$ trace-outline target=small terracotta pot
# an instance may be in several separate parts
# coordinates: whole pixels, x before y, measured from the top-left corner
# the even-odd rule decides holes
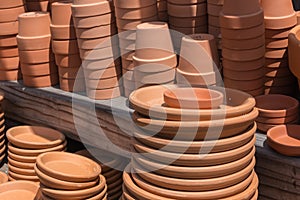
[[[117,87],[113,88],[100,90],[95,90],[87,89],[87,96],[92,99],[103,100],[116,98],[120,96],[121,96],[121,91],[119,87]]]
[[[229,60],[236,61],[247,61],[256,60],[260,58],[264,55],[265,51],[265,47],[264,45],[260,47],[255,49],[245,50],[234,50],[228,49],[223,47],[222,50],[222,56],[227,59]]]
[[[106,69],[112,67],[121,66],[121,64],[120,60],[116,60],[113,58],[109,58],[107,59],[87,61],[85,60],[82,65],[83,68],[89,70],[97,70]]]
[[[1,2],[0,5],[0,9],[5,9],[17,7],[22,6],[24,5],[24,1],[22,0],[15,0],[17,1],[7,2]]]
[[[59,80],[60,88],[65,91],[72,92],[81,92],[85,91],[85,80],[83,79],[65,79],[60,77]]]
[[[79,68],[73,68],[59,67],[58,70],[59,73],[59,77],[66,79],[76,79],[76,78],[80,79],[84,78],[83,71]]]
[[[117,17],[116,22],[116,23],[119,29],[130,30],[136,30],[137,25],[141,24],[141,23],[157,21],[157,15],[155,15],[147,18],[137,19],[138,20],[134,19],[118,19]]]
[[[53,53],[57,54],[66,55],[73,54],[77,54],[79,53],[78,46],[76,38],[75,40],[52,40],[52,47]]]
[[[76,35],[75,28],[74,26],[60,26],[52,25],[51,23],[50,27],[51,31],[52,39],[59,40],[63,40],[76,39]]]
[[[19,56],[19,54],[17,46],[15,47],[10,47],[4,48],[0,48],[0,58],[4,58],[15,57]]]
[[[40,11],[45,12],[50,11],[50,7],[49,0],[44,0],[46,1],[26,1],[26,7],[28,12]]]
[[[33,64],[43,63],[47,62],[54,61],[54,56],[51,49],[43,49],[45,50],[27,51],[19,51],[20,58],[20,62],[24,63]]]
[[[78,45],[80,49],[84,49],[86,50],[102,48],[112,46],[117,46],[119,43],[118,39],[115,37],[108,36],[108,37],[99,38],[91,39],[77,39]]]
[[[4,70],[6,71],[2,70],[0,72],[0,80],[3,81],[12,81],[21,79],[21,75],[22,76],[19,69],[15,69],[17,70]]]
[[[226,38],[222,39],[222,47],[230,49],[242,50],[246,50],[258,48],[264,45],[265,43],[265,37],[266,36],[262,35],[255,38],[241,40],[233,39],[228,39]]]
[[[58,84],[58,78],[57,73],[53,74],[52,74],[44,76],[38,76],[34,77],[30,76],[23,76],[23,84],[28,87],[32,87],[36,88],[41,87],[49,87]]]
[[[85,78],[89,79],[100,80],[109,78],[116,77],[116,76],[121,74],[121,71],[119,67],[113,67],[115,66],[108,68],[100,70],[90,70],[84,69],[84,72]]]
[[[117,8],[117,6],[115,10],[116,18],[123,19],[136,19],[149,18],[155,15],[157,15],[157,5],[156,3],[154,4],[146,7],[129,9]]]
[[[54,25],[62,25],[64,26],[73,24],[72,15],[71,4],[72,6],[72,1],[68,0],[70,1],[55,2],[51,4],[51,16],[52,14],[51,23]]]
[[[147,64],[148,65],[152,64],[156,65],[155,64],[167,66],[169,68],[173,68],[177,66],[177,58],[175,54],[172,55],[167,57],[165,57],[161,59],[141,59],[135,56],[133,56],[133,62],[135,66],[142,66]]]
[[[17,37],[18,49],[22,51],[27,50],[36,50],[49,49],[51,45],[51,35],[48,35],[36,37],[24,37],[17,35]]]
[[[49,35],[51,34],[50,29],[50,17],[49,13],[45,12],[30,12],[26,13],[19,15],[18,19],[19,23],[19,36],[26,37],[32,37]],[[38,29],[35,27],[39,27]]]
[[[247,39],[251,39],[256,38],[259,36],[263,35],[265,31],[263,22],[253,27],[242,29],[229,29],[225,27],[221,29],[222,38],[225,39],[242,40]]]
[[[266,38],[273,39],[284,39],[288,38],[288,35],[291,30],[291,28],[286,28],[284,29],[280,29],[276,30],[268,29],[265,30],[265,34]]]
[[[225,0],[223,6],[223,12],[225,15],[240,16],[252,14],[261,11],[259,0],[255,0],[250,2],[243,3],[237,0]]]
[[[0,47],[8,47],[17,46],[17,41],[15,35],[10,35],[8,36],[0,36]]]
[[[148,73],[142,72],[135,70],[134,73],[134,78],[135,82],[138,82],[142,84],[138,84],[135,86],[139,87],[142,85],[161,84],[173,82],[175,78],[175,75],[176,71],[174,67],[173,69],[168,69],[170,70],[154,73]]]
[[[81,65],[81,61],[80,56],[79,54],[67,55],[62,55],[56,54],[55,57],[56,64],[60,67],[64,67],[69,68],[67,67],[75,68],[79,68]]]
[[[0,64],[1,62],[0,69],[1,70],[17,70],[19,67],[19,57],[11,57],[7,58],[1,58]]]
[[[114,1],[115,6],[119,8],[128,8],[126,9],[135,8],[139,8],[146,7],[151,5],[156,4],[157,1],[155,0],[144,1],[136,0],[132,1],[129,5],[128,2],[125,0],[120,0],[115,2]]]
[[[4,9],[0,9],[0,23],[9,22],[13,22],[17,21],[18,17],[18,15],[24,13],[25,11],[25,10],[24,6],[21,6],[12,8]]]
[[[265,73],[265,67],[257,68],[259,69],[249,70],[245,69],[244,71],[237,71],[229,69],[225,68],[223,68],[223,73],[224,77],[234,80],[245,80],[245,81],[249,80],[253,80],[261,78]]]
[[[103,1],[99,2],[99,1],[95,3],[85,4],[72,4],[72,16],[75,17],[87,17],[101,15],[113,12],[113,6],[111,2],[112,1]]]
[[[181,85],[194,86],[201,86],[214,85],[218,82],[218,78],[215,72],[203,73],[190,73],[184,72],[179,69],[177,69],[176,76],[177,83]]]
[[[0,36],[2,36],[13,35],[18,34],[18,30],[19,22],[17,21],[13,22],[0,23]]]
[[[261,75],[263,76],[257,79],[245,81],[243,80],[233,80],[228,78],[224,78],[224,85],[227,87],[237,89],[244,91],[249,91],[254,90],[260,88],[262,88],[264,85],[264,75]]]
[[[206,33],[207,31],[207,25],[200,26],[196,27],[179,27],[172,25],[170,25],[171,32],[177,31],[177,32],[187,35],[199,33]]]
[[[51,63],[33,64],[29,64],[21,63],[21,71],[24,76],[42,76],[46,75],[53,74],[57,73],[57,67],[54,62],[49,62]]]
[[[168,13],[170,16],[179,17],[195,17],[199,16],[206,15],[207,11],[207,5],[206,3],[192,4],[181,5],[173,4],[168,2]]]
[[[297,53],[299,50],[299,46],[300,42],[299,38],[300,32],[300,26],[296,26],[296,27],[292,29],[288,37],[288,49],[289,63],[289,67],[293,74],[299,79],[300,77],[300,71],[298,67],[300,63],[300,60],[297,54]]]
[[[110,24],[108,25],[102,26],[90,28],[81,29],[77,28],[76,30],[76,34],[78,38],[83,39],[90,39],[94,38],[105,37],[113,35],[117,33],[117,29],[115,25],[116,24]]]
[[[112,88],[119,87],[120,83],[119,82],[119,78],[120,77],[117,76],[113,77],[105,79],[101,79],[97,80],[89,79],[86,80],[86,84],[89,89],[93,89],[97,90],[106,89]]]
[[[78,28],[89,28],[97,26],[101,26],[111,24],[116,21],[114,13],[110,13],[106,14],[94,16],[86,17],[73,17],[73,22],[75,27]]]
[[[188,18],[184,17],[185,18],[169,16],[169,24],[179,27],[197,27],[202,26],[207,24],[207,20],[208,20],[206,15],[201,16]]]

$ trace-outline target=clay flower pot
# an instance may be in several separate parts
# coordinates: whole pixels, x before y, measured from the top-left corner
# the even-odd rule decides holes
[[[77,54],[79,53],[78,46],[76,38],[75,40],[52,40],[52,45],[53,53],[55,54],[66,55],[73,54]]]
[[[58,72],[57,67],[54,62],[49,62],[51,63],[32,64],[29,64],[21,63],[21,71],[23,75],[28,76],[41,76],[45,75],[54,74]]]
[[[12,22],[17,21],[18,18],[18,14],[19,15],[25,12],[25,10],[24,6],[21,6],[17,7],[4,9],[0,9],[0,23],[8,22]]]
[[[51,49],[43,49],[43,50],[25,51],[19,51],[20,61],[21,62],[23,63],[34,64],[44,63],[54,61],[54,56]]]
[[[18,49],[17,47],[8,48],[10,47],[6,48],[0,48],[0,58],[4,58],[15,57],[19,56]]]
[[[217,75],[214,71],[206,73],[191,73],[185,72],[177,68],[176,73],[176,78],[177,82],[179,85],[194,86],[203,86],[216,85],[220,80],[221,82],[221,77]]]
[[[18,49],[22,51],[31,50],[38,50],[49,49],[51,45],[51,35],[47,35],[34,37],[24,37],[17,35],[17,37]]]
[[[100,1],[102,2],[96,1],[98,2],[90,3],[86,3],[82,2],[81,4],[78,4],[75,2],[74,1],[71,7],[72,7],[72,16],[75,17],[87,17],[100,15],[108,13],[110,13],[114,10],[113,9],[112,1]]]
[[[61,40],[76,39],[76,35],[75,28],[72,26],[66,25],[68,26],[59,26],[51,24],[50,25],[51,32],[52,38],[52,39]]]
[[[103,89],[107,89],[112,88],[119,87],[119,77],[117,76],[111,78],[96,80],[90,79],[86,80],[86,84],[89,89],[99,90]]]
[[[101,26],[90,28],[76,28],[76,34],[78,38],[83,39],[89,39],[103,37],[109,36],[113,35],[117,33],[117,29],[115,25],[116,24],[110,24],[108,25]]]
[[[60,77],[59,80],[59,84],[61,89],[65,91],[72,92],[80,92],[85,91],[85,80],[83,78],[79,79],[68,79]]]
[[[8,58],[1,58],[1,63],[0,70],[17,70],[19,67],[19,57],[10,57]]]
[[[21,198],[27,197],[25,198],[30,199],[38,198],[37,196],[39,188],[39,184],[28,181],[13,181],[15,182],[10,182],[2,184],[1,183],[0,190],[1,191],[0,198],[2,199]]]
[[[259,24],[258,24],[253,27],[240,29],[230,29],[230,26],[222,28],[221,29],[222,38],[224,39],[241,40],[252,39],[260,36],[264,34],[265,30],[264,25],[263,23]]]
[[[50,35],[50,17],[49,13],[45,12],[29,12],[27,13],[26,13],[19,15],[18,19],[19,23],[19,36],[26,37],[32,37],[41,36]],[[40,28],[35,28],[38,27]]]
[[[9,35],[7,36],[0,36],[0,47],[8,47],[17,46],[17,41],[15,35]]]
[[[296,52],[298,52],[300,48],[299,46],[300,42],[299,38],[300,34],[300,26],[296,26],[296,27],[292,29],[288,37],[288,47],[289,63],[289,67],[292,73],[299,79],[300,79],[300,71],[298,67],[300,63],[300,60]]]
[[[106,13],[108,14],[96,15],[98,16],[82,17],[73,17],[73,22],[75,27],[78,28],[90,28],[92,27],[106,25],[111,24],[111,23],[116,21],[114,14],[115,13]]]
[[[64,67],[68,68],[69,67],[74,68],[78,68],[80,67],[82,62],[81,61],[80,56],[79,54],[67,55],[62,55],[56,54],[55,56],[55,60],[56,64],[60,67]]]
[[[137,20],[135,19],[149,18],[155,16],[157,16],[157,5],[156,3],[154,4],[146,7],[136,8],[129,8],[127,9],[115,7],[115,12],[116,18],[121,19],[131,20],[132,19]]]
[[[72,1],[68,0],[69,1],[56,2],[52,3],[51,6],[51,15],[52,13],[51,23],[54,25],[63,25],[61,26],[71,25],[73,24],[72,15],[71,4],[72,6]]]

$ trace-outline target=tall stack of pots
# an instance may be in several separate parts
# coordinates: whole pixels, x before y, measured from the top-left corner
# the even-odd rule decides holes
[[[265,68],[266,73],[265,88],[265,94],[279,94],[294,95],[296,90],[297,81],[289,69],[288,54],[288,35],[290,31],[297,23],[297,17],[296,13],[293,8],[292,1],[286,0],[261,0],[261,5],[264,10],[265,31],[266,43],[266,48],[265,57],[266,61]]]
[[[25,9],[23,0],[16,1],[1,1],[0,6],[0,80],[17,80],[20,74],[19,71],[19,57],[16,36],[18,33],[18,15],[25,12]]]
[[[260,95],[264,93],[264,80],[265,76],[264,65],[265,45],[264,32],[264,16],[262,8],[260,7],[259,0],[248,1],[230,0],[224,1],[223,9],[220,15],[220,22],[222,38],[222,47],[223,67],[224,83],[226,87],[231,88],[238,89],[248,93],[254,96]]]

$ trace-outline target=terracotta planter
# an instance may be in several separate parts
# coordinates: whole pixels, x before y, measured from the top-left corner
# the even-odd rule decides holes
[[[33,199],[37,196],[39,188],[38,184],[28,181],[18,181],[16,182],[10,182],[3,184],[1,184],[0,189],[1,193],[0,195],[1,199],[22,198],[26,197],[28,199]]]
[[[153,15],[157,15],[157,5],[155,1],[155,4],[146,7],[138,8],[140,9],[135,8],[125,9],[121,8],[117,8],[116,6],[115,10],[116,18],[123,19],[136,19],[149,18],[155,16]]]
[[[155,66],[155,65],[159,65],[156,67],[155,67],[156,69],[160,68],[163,66],[164,66],[170,69],[171,68],[173,68],[177,66],[177,58],[175,54],[173,54],[173,55],[159,59],[140,59],[139,57],[135,56],[133,56],[133,62],[135,66],[135,67],[140,66],[144,66],[152,64]],[[162,66],[161,67],[157,67],[160,66]],[[162,71],[161,69],[160,71]],[[154,51],[153,52],[154,54]]]
[[[78,46],[76,38],[75,40],[52,40],[52,45],[53,53],[55,54],[66,55],[73,54],[77,54],[79,53]]]
[[[57,26],[52,24],[50,25],[51,31],[52,39],[59,40],[65,40],[72,39],[76,39],[76,34],[74,26]]]
[[[21,63],[21,69],[22,75],[27,76],[41,76],[46,75],[53,74],[57,73],[57,67],[54,62],[50,62],[50,63],[33,64],[29,64]]]
[[[212,26],[219,27],[220,27],[219,16],[213,16],[209,15],[208,18],[208,24]]]
[[[22,76],[19,69],[15,69],[17,70],[11,70],[7,71],[1,70],[0,73],[0,80],[5,81],[12,81],[21,79]]]
[[[19,67],[19,57],[11,57],[9,58],[1,58],[1,61],[0,70],[17,70]]]
[[[80,92],[85,91],[85,80],[83,79],[71,79],[59,78],[59,80],[60,88],[65,91],[72,92]]]
[[[261,78],[265,73],[265,67],[262,67],[257,69],[251,70],[244,69],[244,71],[237,71],[225,68],[223,69],[223,73],[224,77],[226,77],[233,80],[245,80],[245,81],[249,80],[253,80]]]
[[[265,37],[262,33],[262,35],[255,38],[249,39],[240,40],[232,39],[225,39],[225,37],[222,41],[222,47],[230,49],[239,50],[246,50],[258,48],[264,45],[265,43]]]
[[[9,22],[13,22],[17,21],[18,17],[18,15],[24,13],[25,11],[25,10],[24,6],[21,6],[17,7],[4,9],[0,9],[0,23]]]
[[[19,33],[18,31],[19,36],[26,37],[32,37],[41,36],[50,35],[50,17],[49,13],[45,12],[29,12],[27,13],[26,13],[19,15],[18,19],[19,23]],[[35,27],[39,27],[38,29]]]
[[[57,73],[53,74],[52,74],[44,76],[38,76],[34,77],[30,76],[23,76],[23,84],[28,87],[49,87],[58,84],[58,78]]]
[[[0,5],[0,9],[4,9],[17,7],[22,6],[24,5],[24,1],[22,0],[15,0],[17,1],[5,2],[1,2]]]
[[[240,40],[251,39],[256,38],[264,34],[265,30],[263,22],[262,24],[259,24],[253,27],[242,29],[229,29],[225,27],[221,29],[222,38],[227,39]]]
[[[82,69],[78,68],[70,68],[60,67],[58,68],[59,76],[59,77],[67,79],[76,79],[76,78],[80,79],[84,78],[83,72]]]
[[[78,28],[89,28],[97,26],[101,26],[110,24],[116,21],[114,14],[115,13],[106,13],[108,14],[96,15],[98,16],[82,17],[73,17],[73,22],[75,27]]]
[[[110,24],[108,25],[102,26],[90,28],[84,28],[86,29],[80,28],[81,29],[77,28],[76,30],[76,34],[78,38],[83,39],[90,39],[94,38],[105,37],[109,36],[114,35],[117,33],[117,29],[115,25],[114,24]]]
[[[8,47],[17,46],[17,41],[15,35],[9,35],[7,36],[0,36],[0,47]]]
[[[34,64],[44,63],[54,61],[54,56],[51,49],[42,49],[44,50],[28,51],[19,51],[20,61],[21,62],[23,63]]]
[[[116,76],[121,74],[121,71],[119,67],[113,67],[115,66],[108,68],[100,70],[90,70],[84,69],[84,72],[85,78],[90,79],[98,80],[105,79],[109,78],[116,77]]]
[[[51,15],[52,13],[51,23],[54,25],[60,25],[64,26],[73,24],[72,15],[71,4],[72,6],[72,1],[68,0],[70,1],[55,2],[51,4]]]
[[[15,57],[19,56],[18,48],[16,47],[10,47],[6,48],[0,48],[0,58],[8,58]]]
[[[266,48],[275,49],[287,48],[288,46],[288,39],[266,39]]]
[[[13,35],[18,34],[18,30],[19,22],[17,21],[13,22],[10,22],[0,23],[0,36],[2,36]]]
[[[296,26],[296,27],[292,29],[288,37],[288,49],[289,63],[289,67],[292,73],[299,79],[300,77],[300,70],[298,69],[299,63],[300,65],[300,60],[298,57],[296,52],[299,51],[299,42],[300,44],[299,38],[300,30],[300,26]]]
[[[17,35],[17,37],[18,49],[22,51],[27,50],[38,50],[49,49],[51,45],[51,35],[40,36],[36,37],[24,37]]]
[[[168,2],[168,13],[170,16],[179,17],[195,17],[199,16],[206,15],[207,11],[207,5],[206,3],[190,4],[183,5],[173,4]]]
[[[101,90],[97,90],[87,89],[87,96],[92,99],[101,100],[111,99],[116,98],[120,96],[121,96],[121,91],[119,87],[117,87],[113,88],[105,89]]]
[[[98,90],[103,89],[107,89],[112,88],[119,87],[120,83],[119,84],[119,79],[116,75],[115,77],[111,77],[111,78],[95,80],[91,79],[86,80],[86,84],[89,89],[96,89]]]
[[[205,15],[201,16],[188,18],[184,17],[185,18],[169,16],[169,24],[180,27],[197,27],[202,26],[207,24],[208,17]]]
[[[77,3],[73,2],[72,7],[72,16],[75,17],[87,17],[101,15],[113,12],[113,6],[111,2],[112,1],[102,1],[100,2],[98,1],[94,3],[90,3],[84,4],[85,3],[79,4],[75,4]]]
[[[236,61],[249,61],[256,60],[260,58],[264,55],[265,51],[265,46],[261,46],[261,47],[255,49],[245,50],[235,50],[229,49],[222,47],[222,56],[227,59],[229,60]]]
[[[81,61],[80,56],[79,54],[67,55],[62,55],[56,54],[55,57],[56,64],[60,67],[64,67],[69,68],[69,67],[74,68],[79,68],[81,65]]]
[[[130,30],[136,30],[137,25],[141,24],[141,23],[157,21],[157,15],[155,15],[150,17],[138,19],[121,19],[117,18],[116,21],[116,23],[119,29]]]
[[[279,30],[267,29],[265,30],[265,34],[266,38],[273,39],[285,39],[287,38],[289,33],[291,30],[291,28],[286,28],[284,29],[277,29]]]

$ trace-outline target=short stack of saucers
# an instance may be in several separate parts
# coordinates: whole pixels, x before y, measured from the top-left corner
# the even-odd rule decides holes
[[[102,171],[102,175],[106,178],[108,199],[119,199],[119,198],[122,194],[122,187],[123,181],[122,177],[123,171],[128,162],[117,156],[99,149],[93,148],[88,150],[84,149],[75,153],[89,158],[97,162],[101,167]]]
[[[258,111],[255,107],[255,99],[249,94],[236,90],[217,87],[206,88],[179,88],[173,85],[153,86],[138,89],[130,95],[130,102],[134,110],[133,117],[135,124],[133,144],[134,153],[132,155],[131,163],[123,173],[123,199],[161,199],[165,198],[176,199],[184,198],[189,199],[226,199],[230,200],[251,199],[257,199],[258,178],[254,170],[255,162],[255,137],[256,125],[254,120],[258,115]]]
[[[297,124],[299,120],[299,113],[298,111],[299,107],[299,103],[297,99],[285,95],[277,94],[271,94],[267,95],[264,95],[258,96],[254,99],[256,99],[256,107],[257,107],[259,111],[259,115],[256,120],[257,126],[260,131],[265,132],[266,132],[273,127],[280,125],[291,124]]]
[[[24,13],[25,9],[23,0],[17,0],[15,1],[1,1],[0,6],[0,57],[1,61],[0,68],[0,80],[16,80],[20,78],[19,67],[19,57],[16,36],[18,33],[18,15]]]
[[[3,100],[4,98],[1,94],[0,97],[0,165],[4,159],[6,155],[6,151],[5,134],[5,123],[4,112],[2,106]]]
[[[107,199],[107,188],[105,176],[101,175],[101,167],[97,163],[90,159],[83,156],[78,155],[70,153],[62,152],[49,152],[39,155],[37,158],[36,164],[34,168],[36,173],[39,178],[41,185],[40,189],[44,200],[57,199],[85,199],[98,200]]]
[[[44,127],[32,126],[18,126],[12,128],[8,130],[6,134],[8,141],[8,166],[9,170],[8,174],[11,181],[16,180],[26,180],[31,181],[38,182],[39,180],[34,170],[34,166],[38,155],[39,155],[45,152],[58,151],[65,151],[67,143],[63,134],[55,130],[48,128]]]
[[[297,23],[297,17],[296,13],[293,8],[292,1],[286,0],[261,0],[261,5],[264,10],[265,32],[266,43],[265,62],[265,73],[266,77],[265,84],[265,94],[281,94],[294,96],[297,89],[297,81],[291,72],[289,68],[288,55],[288,35],[291,30]],[[282,12],[276,12],[276,8],[282,10]],[[279,8],[285,8],[283,10]]]
[[[157,0],[158,17],[158,20],[161,21],[168,22],[168,18],[167,5],[167,0]]]
[[[78,47],[76,37],[75,29],[73,24],[71,6],[73,1],[67,1],[63,2],[57,2],[52,4],[51,15],[52,13],[52,18],[50,27],[52,36],[52,49],[55,55],[55,60],[58,67],[59,78],[60,84],[60,88],[65,91],[76,92],[85,91],[85,86],[84,79],[82,70],[80,70],[81,65],[81,61]],[[76,80],[76,85],[74,84]]]
[[[74,0],[72,6],[72,13],[77,39],[81,60],[82,58],[82,67],[84,71],[84,75],[86,82],[86,88],[87,96],[92,99],[96,99],[100,100],[118,97],[121,95],[121,86],[119,83],[119,78],[121,74],[121,65],[118,59],[119,51],[118,42],[118,38],[113,35],[117,34],[117,29],[114,14],[114,8],[112,0],[88,0],[84,1],[78,0]]]

